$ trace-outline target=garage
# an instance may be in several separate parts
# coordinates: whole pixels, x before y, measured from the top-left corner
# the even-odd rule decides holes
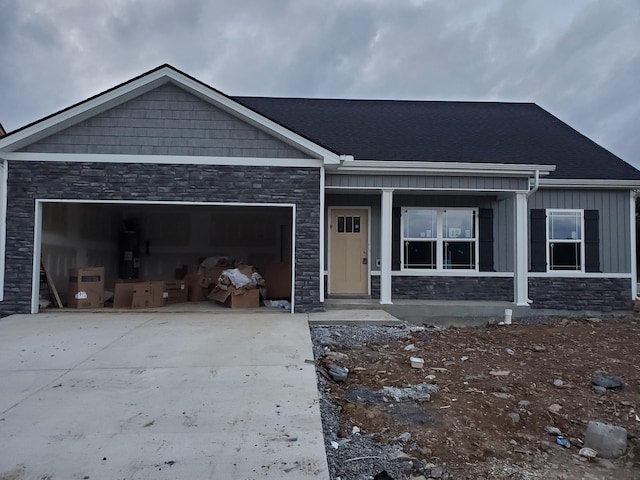
[[[38,202],[41,229],[37,233],[35,259],[41,258],[52,288],[42,280],[34,285],[32,306],[56,305],[54,289],[65,306],[70,305],[69,270],[75,267],[103,267],[104,273],[105,307],[112,307],[116,282],[152,281],[180,287],[188,291],[171,299],[169,303],[207,302],[213,308],[222,305],[203,298],[201,282],[194,274],[205,276],[205,266],[233,268],[239,265],[253,266],[264,280],[263,299],[291,301],[295,209],[293,205],[260,205],[171,202],[80,202],[71,200]],[[205,288],[210,292],[215,286],[215,278]]]

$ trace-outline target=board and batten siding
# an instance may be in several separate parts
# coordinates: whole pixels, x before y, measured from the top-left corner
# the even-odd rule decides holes
[[[282,141],[189,93],[173,84],[167,83],[126,102],[23,148],[22,152],[92,154],[206,156],[281,158],[310,158],[309,156]]]
[[[328,173],[325,182],[326,187],[365,188],[440,189],[467,190],[503,190],[507,191],[520,190],[528,190],[528,179],[524,178],[510,177],[453,176],[399,175],[358,175],[332,174]]]
[[[628,191],[620,190],[569,190],[541,189],[530,197],[528,206],[530,210],[535,209],[574,209],[599,210],[600,256],[600,265],[603,273],[631,273],[630,218],[630,199]]]

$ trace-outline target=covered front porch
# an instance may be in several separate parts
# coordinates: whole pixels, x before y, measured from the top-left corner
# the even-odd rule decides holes
[[[327,309],[337,302],[376,304],[395,312],[415,308],[415,302],[426,302],[423,307],[430,310],[446,307],[433,302],[446,302],[448,311],[453,303],[464,310],[464,302],[471,302],[476,310],[488,301],[493,315],[503,314],[505,308],[528,314],[528,198],[537,187],[540,170],[528,165],[506,171],[480,171],[476,166],[476,175],[466,172],[413,172],[413,176],[397,168],[393,174],[364,174],[342,167],[340,172],[328,172],[325,176],[323,259],[324,289],[321,296]],[[553,167],[545,167],[546,174]]]

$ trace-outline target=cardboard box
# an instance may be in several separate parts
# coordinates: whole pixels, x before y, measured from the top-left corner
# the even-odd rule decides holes
[[[133,290],[135,284],[140,283],[140,280],[117,280],[114,289],[113,308],[124,309],[130,309],[132,304]]]
[[[171,304],[187,302],[188,300],[188,291],[187,286],[184,281],[166,281],[165,284],[165,293],[164,291],[165,304]]]
[[[89,268],[74,268],[69,270],[69,278],[68,299],[67,303],[69,308],[99,308],[104,306],[104,267],[93,267]]]
[[[165,289],[165,282],[159,281],[152,281],[148,282],[134,283],[131,306],[132,309],[155,308],[164,306],[165,301],[164,297]]]
[[[198,274],[187,274],[184,281],[187,288],[188,302],[201,302],[207,300],[207,296],[209,292],[209,288],[202,287],[201,284],[203,276]]]
[[[291,299],[291,286],[292,282],[291,269],[291,264],[287,262],[282,262],[280,263],[272,263],[265,266],[263,275],[266,287],[266,299]]]
[[[156,308],[164,305],[165,282],[143,282],[138,280],[132,281],[123,281],[119,280],[115,285],[113,308],[137,309],[142,308]]]
[[[215,289],[209,294],[208,298],[223,304],[227,307],[232,308],[260,308],[260,292],[256,289],[249,289],[251,290],[229,288],[231,289],[225,290]]]

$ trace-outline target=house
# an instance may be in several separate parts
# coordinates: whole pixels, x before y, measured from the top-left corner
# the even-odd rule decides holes
[[[491,300],[542,308],[593,310],[627,309],[636,296],[635,223],[635,192],[640,186],[640,172],[536,105],[525,103],[397,101],[231,97],[166,64],[116,87],[17,130],[0,139],[2,166],[0,312],[38,312],[40,257],[63,282],[67,267],[104,264],[108,279],[117,277],[119,228],[134,219],[142,230],[140,271],[146,278],[171,278],[176,267],[208,254],[225,254],[257,264],[272,261],[291,262],[293,311],[321,311],[328,296],[370,296],[384,305],[402,299]]]

